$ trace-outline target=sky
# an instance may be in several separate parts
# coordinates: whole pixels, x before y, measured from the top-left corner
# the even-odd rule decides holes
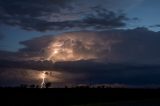
[[[53,87],[58,86],[63,86],[73,84],[108,84],[112,85],[117,84],[128,86],[159,87],[160,83],[160,41],[159,43],[160,35],[160,13],[159,0],[1,0],[0,3],[0,75],[0,86],[16,86],[22,84],[26,84],[30,85],[33,84],[40,85],[43,80],[41,76],[45,71],[45,80],[52,83]]]

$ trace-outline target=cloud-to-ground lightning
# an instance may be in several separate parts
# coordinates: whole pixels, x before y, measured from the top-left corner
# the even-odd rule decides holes
[[[46,73],[44,70],[43,73],[41,75],[42,80],[41,87],[41,88],[45,88],[45,85]]]
[[[116,43],[120,42],[120,41],[116,39],[114,41],[112,36],[102,36],[102,38],[99,38],[99,36],[92,34],[94,33],[88,32],[83,32],[85,33],[78,32],[80,33],[65,33],[59,36],[54,36],[52,41],[45,49],[46,56],[44,60],[51,61],[53,62],[53,64],[60,61],[70,61],[87,60],[92,59],[103,58],[103,55],[99,55],[104,52],[106,57],[110,52],[111,50],[111,46]],[[46,80],[57,80],[55,76],[54,79],[52,75],[49,74],[52,72],[44,71],[43,71],[40,76],[40,77],[42,80],[41,84],[41,88],[45,88],[46,86]],[[60,74],[58,73],[53,74],[57,76]]]

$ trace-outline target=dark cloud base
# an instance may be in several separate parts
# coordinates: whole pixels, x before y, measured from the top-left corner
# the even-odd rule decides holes
[[[125,16],[125,14],[112,12],[107,10],[102,7],[98,6],[97,5],[93,6],[88,5],[86,10],[86,11],[82,11],[81,10],[77,5],[72,5],[73,3],[76,4],[77,0],[52,0],[33,0],[26,0],[28,1],[22,0],[7,0],[3,1],[0,1],[0,10],[1,8],[0,15],[0,22],[9,25],[15,26],[19,26],[24,29],[27,30],[45,31],[52,30],[58,30],[79,29],[102,29],[117,28],[126,26],[125,21],[129,19]],[[87,10],[90,13],[86,13]],[[62,11],[66,11],[65,13]],[[50,20],[50,21],[47,20],[51,19]],[[110,2],[112,1],[107,1]]]
[[[65,83],[72,84],[70,83],[82,84],[80,83],[87,84],[99,84],[116,83],[130,85],[149,85],[156,84],[158,85],[160,80],[159,77],[160,71],[159,73],[160,67],[160,65],[140,65],[120,64],[110,64],[89,61],[85,61],[65,62],[61,62],[53,63],[49,61],[43,61],[45,62],[39,61],[0,61],[1,65],[0,63],[1,70],[8,70],[21,69],[23,73],[23,70],[29,70],[42,71],[46,70],[51,71],[56,71],[64,74],[65,75],[63,79],[64,79]],[[77,76],[81,75],[84,77],[79,77]],[[59,82],[62,84],[64,84],[64,82]],[[69,75],[73,76],[71,77],[67,76]]]

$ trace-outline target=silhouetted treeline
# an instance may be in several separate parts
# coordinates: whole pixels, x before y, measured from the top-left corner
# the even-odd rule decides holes
[[[29,85],[25,84],[21,84],[18,86],[2,86],[4,87],[0,86],[0,88],[41,88],[41,86],[39,85],[33,84]],[[45,82],[45,87],[43,88],[50,88],[52,84],[51,82],[47,82],[46,84]]]
[[[54,85],[50,82],[46,82],[48,83],[45,83],[45,87],[43,88],[129,88],[127,86],[123,85],[116,84],[112,85],[106,84],[102,85],[104,84],[100,85],[89,85],[83,84],[75,85],[69,86],[71,85],[66,85],[63,87],[55,87],[51,85]],[[39,85],[33,84],[29,85],[25,84],[21,84],[18,86],[13,86],[15,87],[8,86],[0,87],[1,88],[41,88],[41,86]]]

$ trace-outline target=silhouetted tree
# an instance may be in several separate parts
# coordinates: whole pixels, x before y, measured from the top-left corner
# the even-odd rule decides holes
[[[65,87],[66,88],[68,88],[67,84]]]
[[[45,85],[46,89],[47,88],[51,87],[52,83],[51,82],[47,82]]]
[[[40,86],[38,85],[36,85],[36,88],[40,88]]]
[[[21,83],[20,88],[27,88],[27,85],[26,84],[22,84]]]
[[[35,88],[35,85],[33,84],[29,86],[31,87],[29,88]]]

